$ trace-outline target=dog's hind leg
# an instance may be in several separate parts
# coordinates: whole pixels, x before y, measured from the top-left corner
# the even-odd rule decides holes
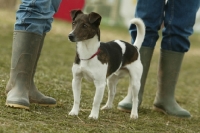
[[[98,119],[100,106],[101,101],[102,101],[105,88],[106,83],[104,79],[103,81],[94,81],[94,82],[96,89],[95,95],[94,97],[93,106],[91,112],[89,116],[89,118],[96,119]]]
[[[130,118],[133,119],[137,119],[138,117],[138,95],[141,84],[140,82],[142,73],[142,64],[139,62],[135,63],[137,62],[133,63],[134,64],[130,65],[131,70],[130,68],[129,70],[130,74],[130,84],[129,86],[132,91],[131,90],[132,100],[132,108]]]
[[[107,103],[100,109],[104,110],[102,109],[108,109],[112,108],[112,106],[115,94],[116,94],[116,86],[118,82],[119,79],[117,75],[113,74],[112,76],[107,79],[108,93],[108,98]]]
[[[139,82],[136,78],[132,78],[132,76],[130,76],[130,86],[129,86],[132,91],[131,90],[132,100],[132,108],[130,118],[133,119],[137,119],[138,117],[138,96],[140,84],[140,80]]]

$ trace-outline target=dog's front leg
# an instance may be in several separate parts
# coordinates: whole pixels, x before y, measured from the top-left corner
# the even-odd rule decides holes
[[[77,71],[79,70],[76,66],[75,64],[72,68],[73,76],[72,84],[72,88],[74,100],[73,107],[71,111],[70,110],[69,115],[78,115],[79,111],[80,99],[81,90],[81,86],[82,76],[80,72]]]
[[[91,112],[89,116],[89,118],[96,119],[98,119],[100,106],[101,102],[102,101],[105,88],[106,83],[103,79],[103,81],[94,81],[94,82],[96,89],[95,95],[94,97],[93,106]]]
[[[74,100],[73,107],[69,114],[70,115],[78,115],[79,111],[80,100],[81,88],[81,79],[73,79],[72,82],[72,87]]]

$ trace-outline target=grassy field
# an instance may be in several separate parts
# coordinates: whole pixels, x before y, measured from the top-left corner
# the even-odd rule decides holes
[[[139,110],[139,119],[135,121],[131,121],[129,118],[129,113],[121,112],[117,110],[117,104],[126,95],[128,82],[128,79],[122,79],[118,85],[118,88],[113,107],[111,110],[104,111],[100,111],[100,115],[98,120],[92,120],[88,119],[92,105],[93,98],[95,89],[93,84],[84,80],[82,84],[81,109],[79,115],[74,117],[67,115],[72,108],[73,100],[71,85],[72,76],[71,69],[75,53],[75,44],[68,41],[67,36],[70,31],[71,27],[69,23],[57,21],[54,22],[52,30],[47,35],[42,53],[38,65],[37,72],[35,78],[35,82],[41,92],[47,95],[54,97],[57,101],[57,106],[54,108],[45,108],[34,104],[30,106],[30,111],[9,108],[5,106],[6,97],[4,93],[5,87],[9,77],[9,72],[10,66],[13,25],[15,21],[15,13],[0,10],[0,75],[0,133],[65,133],[128,133],[128,132],[143,133],[200,133],[200,65],[200,47],[199,45],[200,41],[199,34],[194,34],[191,38],[191,49],[185,56],[176,91],[176,98],[180,105],[192,113],[192,118],[188,119],[182,119],[168,116],[161,113],[152,111],[152,105],[156,91],[157,64],[159,56],[159,41],[153,56],[144,94],[143,102]],[[101,26],[101,40],[106,41],[115,39],[130,40],[127,29],[107,26]],[[104,105],[107,99],[107,91],[105,91],[104,100],[103,98],[102,106]]]

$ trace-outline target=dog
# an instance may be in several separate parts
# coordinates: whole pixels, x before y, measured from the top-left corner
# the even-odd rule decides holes
[[[69,113],[69,115],[78,115],[79,111],[81,88],[81,84],[82,78],[86,79],[93,82],[96,88],[92,109],[89,118],[98,119],[100,107],[106,85],[106,81],[107,79],[108,93],[108,99],[106,105],[100,109],[108,109],[112,108],[112,104],[115,95],[118,79],[128,74],[130,78],[130,82],[128,92],[132,94],[132,108],[130,118],[133,119],[138,119],[138,95],[140,87],[140,82],[143,69],[140,58],[139,50],[144,39],[145,31],[145,27],[143,21],[138,18],[131,19],[131,23],[136,25],[137,29],[137,35],[136,40],[133,45],[121,40],[116,40],[105,43],[100,41],[100,31],[99,26],[101,21],[101,17],[98,13],[92,12],[88,14],[84,14],[81,10],[72,10],[70,13],[72,20],[72,31],[69,33],[68,38],[71,42],[76,42],[76,53],[75,60],[72,67],[73,78],[72,82],[72,86],[74,101],[72,109]]]

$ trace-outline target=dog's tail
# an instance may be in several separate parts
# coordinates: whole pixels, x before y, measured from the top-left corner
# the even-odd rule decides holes
[[[141,20],[143,19],[138,18],[134,18],[132,19],[131,19],[130,23],[133,24],[135,24],[137,28],[137,36],[133,45],[137,47],[139,50],[141,46],[145,36],[145,26],[143,21]]]

